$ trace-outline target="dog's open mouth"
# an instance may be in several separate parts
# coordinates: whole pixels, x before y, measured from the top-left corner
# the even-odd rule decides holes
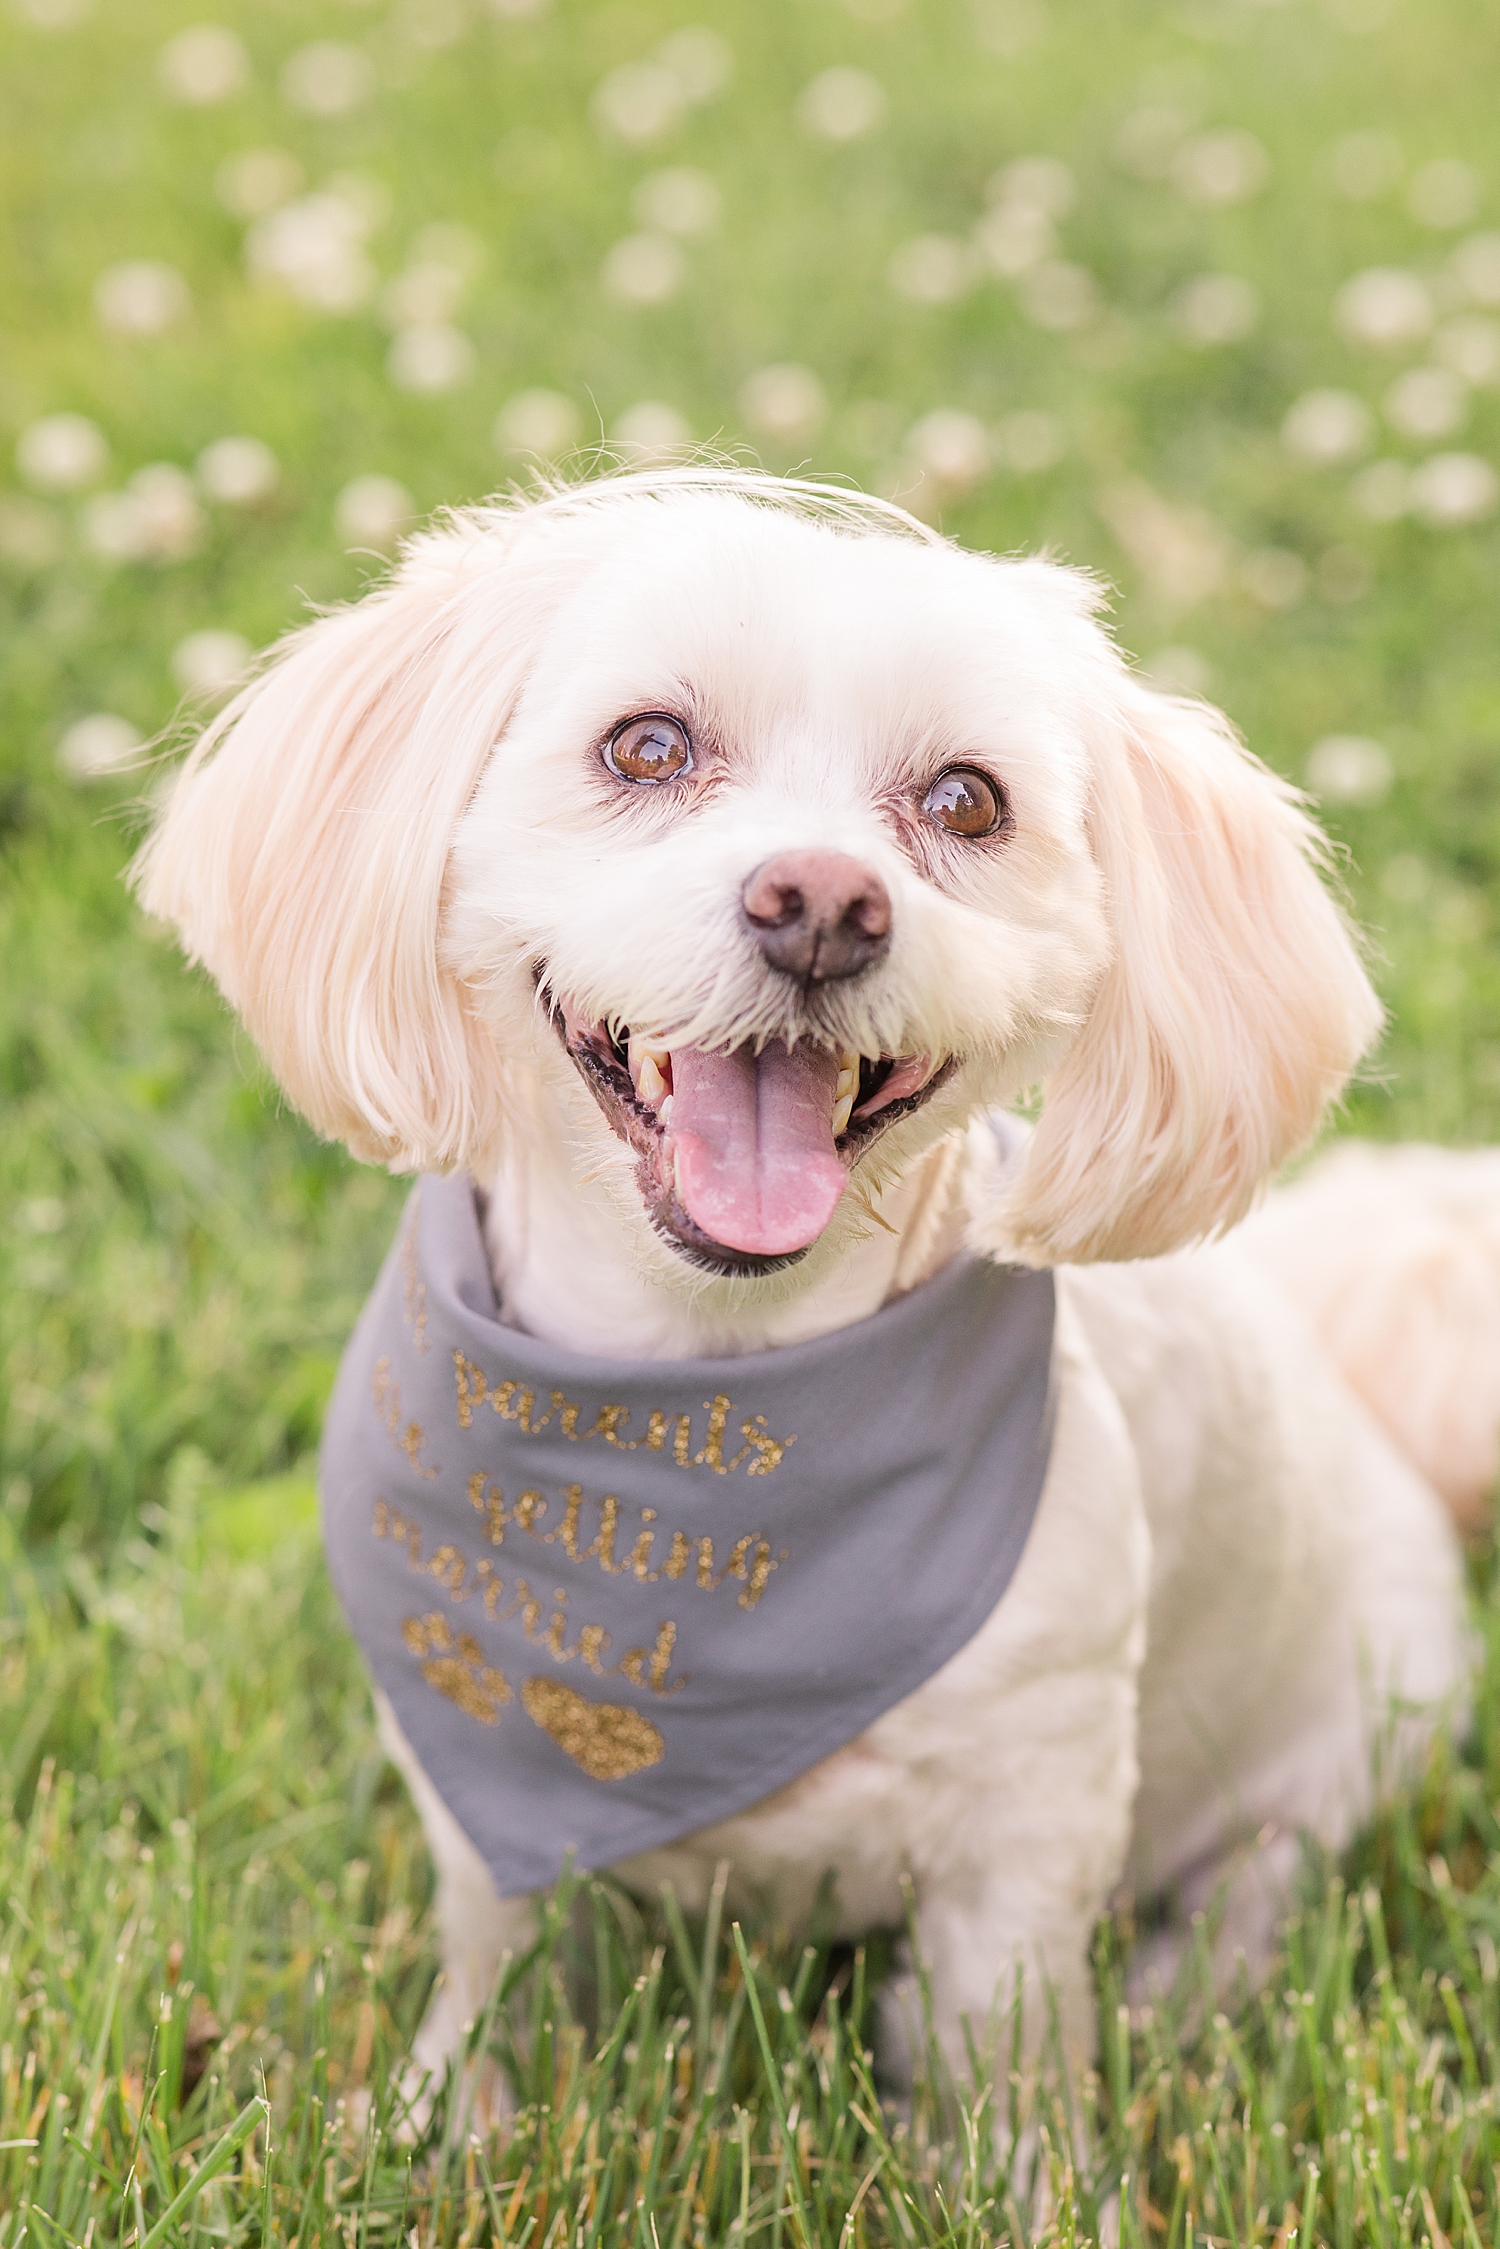
[[[635,1149],[642,1196],[655,1228],[696,1263],[718,1273],[752,1274],[770,1272],[801,1257],[828,1225],[857,1158],[893,1123],[920,1107],[952,1069],[929,1054],[866,1057],[801,1041],[706,1052],[585,1020],[564,1000],[552,999],[552,1013],[567,1050],[615,1132]]]

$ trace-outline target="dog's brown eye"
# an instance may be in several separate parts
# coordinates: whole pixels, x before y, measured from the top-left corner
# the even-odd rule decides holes
[[[989,836],[1000,824],[1004,810],[1003,797],[994,783],[974,768],[954,766],[938,776],[923,801],[923,810],[934,822],[951,833],[970,838]]]
[[[638,784],[657,784],[677,778],[691,769],[693,760],[690,740],[684,729],[670,717],[652,716],[629,720],[612,734],[603,752],[605,765],[621,779]]]

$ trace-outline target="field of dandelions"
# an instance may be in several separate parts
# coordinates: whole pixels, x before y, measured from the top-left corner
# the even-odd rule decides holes
[[[140,751],[219,699],[254,652],[316,605],[353,595],[421,515],[556,465],[653,462],[688,444],[872,486],[978,546],[1052,550],[1110,582],[1120,636],[1151,676],[1220,700],[1262,755],[1314,793],[1340,842],[1392,1023],[1345,1128],[1454,1142],[1500,1137],[1499,798],[1500,18],[1479,0],[245,0],[4,0],[0,7],[0,1085],[0,2244],[207,2245],[921,2244],[1100,2237],[1135,2245],[1490,2244],[1500,2238],[1500,1594],[1488,1545],[1472,1557],[1479,1656],[1472,1721],[1340,1867],[1313,1866],[1267,1990],[1207,1996],[1192,1973],[1174,2005],[1132,2023],[1120,2006],[1128,1923],[1099,1931],[1099,2069],[1032,2095],[1000,2060],[981,2088],[924,2077],[905,2107],[879,2077],[871,2002],[899,1931],[860,1947],[631,1901],[603,1881],[554,1901],[473,2036],[509,2057],[522,2107],[500,2134],[450,2085],[422,2133],[403,2122],[396,2070],[433,1976],[428,1870],[318,1560],[310,1467],[336,1356],[391,1230],[403,1189],[322,1146],[286,1111],[210,991],[133,912],[120,878],[161,776]],[[1027,2103],[1041,2181],[1013,2174],[1008,2150]]]

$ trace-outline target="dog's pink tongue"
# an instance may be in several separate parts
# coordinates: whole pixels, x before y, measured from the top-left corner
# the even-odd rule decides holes
[[[832,1121],[838,1062],[831,1051],[800,1044],[790,1049],[778,1041],[757,1054],[747,1045],[727,1054],[672,1050],[672,1108],[666,1156],[674,1163],[677,1194],[688,1215],[707,1236],[724,1246],[760,1255],[784,1254],[807,1247],[826,1228],[846,1183],[846,1170],[835,1150]]]

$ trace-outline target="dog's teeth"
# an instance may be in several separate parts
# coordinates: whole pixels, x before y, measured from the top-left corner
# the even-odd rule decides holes
[[[665,1125],[670,1122],[674,1104],[674,1097],[668,1093],[660,1103],[658,1109],[658,1117],[661,1123]]]
[[[832,1124],[834,1139],[841,1137],[847,1128],[854,1103],[854,1090],[842,1091],[833,1109]]]
[[[637,1097],[641,1102],[658,1108],[666,1096],[665,1080],[653,1054],[648,1050],[633,1069]]]

